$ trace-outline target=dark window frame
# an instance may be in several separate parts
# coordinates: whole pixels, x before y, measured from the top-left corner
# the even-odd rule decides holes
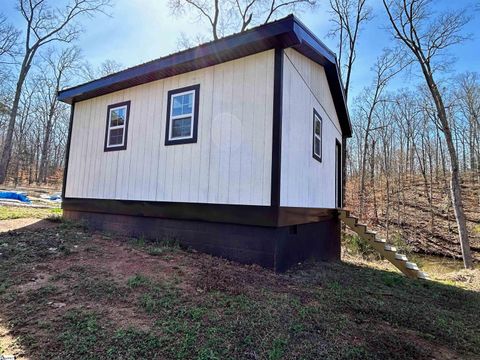
[[[335,176],[335,180],[336,208],[343,208],[343,178],[342,180],[343,172],[343,147],[341,142],[337,139],[335,139],[335,163],[336,171]]]
[[[129,120],[131,100],[122,102],[113,104],[107,106],[106,127],[105,135],[104,152],[115,151],[126,150],[127,148],[128,132]],[[126,116],[124,130],[124,140],[122,145],[116,146],[108,146],[108,137],[110,129],[110,114],[112,109],[118,108],[126,106]]]
[[[320,115],[316,110],[314,107],[313,112],[313,121],[312,142],[312,156],[313,158],[321,163],[322,162],[322,158],[323,138],[323,119]],[[316,139],[315,130],[315,126],[316,118],[317,116],[320,121],[320,153],[319,155],[315,153],[315,137]]]
[[[197,143],[198,125],[199,104],[200,94],[200,84],[195,84],[197,85],[193,85],[168,91],[167,96],[166,126],[165,139],[165,146],[173,145],[193,143]],[[178,139],[170,139],[170,131],[171,113],[172,99],[174,95],[185,92],[189,92],[190,90],[195,92],[194,98],[192,124],[192,137],[188,138]]]

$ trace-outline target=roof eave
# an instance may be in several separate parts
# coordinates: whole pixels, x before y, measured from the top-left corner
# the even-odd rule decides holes
[[[59,100],[70,104],[74,101],[78,101],[116,91],[148,82],[225,62],[277,47],[289,47],[300,42],[295,33],[291,31],[295,20],[292,15],[276,22],[242,33],[231,36],[146,63],[110,75],[87,83],[63,90],[58,93]]]
[[[291,15],[277,21],[243,32],[230,36],[130,68],[90,82],[60,91],[57,96],[59,100],[69,104],[164,78],[203,68],[275,48],[294,48],[312,60],[324,66],[335,106],[342,128],[343,137],[351,137],[352,131],[344,90],[340,76],[336,56],[312,33],[295,16]]]

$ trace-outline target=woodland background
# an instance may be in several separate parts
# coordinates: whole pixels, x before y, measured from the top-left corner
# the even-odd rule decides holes
[[[168,0],[168,7],[173,17],[190,19],[207,25],[209,33],[191,36],[181,33],[178,38],[179,49],[245,30],[293,12],[297,13],[318,11],[318,3],[327,4],[331,27],[330,36],[336,39],[338,60],[349,106],[354,136],[348,142],[346,180],[346,206],[389,239],[406,245],[413,251],[464,258],[465,264],[469,266],[468,257],[480,260],[480,68],[473,66],[469,72],[457,72],[451,47],[460,44],[467,46],[472,35],[463,31],[466,24],[478,21],[480,4],[473,2],[445,11],[436,11],[435,2],[427,0],[383,0],[377,10],[387,15],[383,31],[391,33],[392,46],[384,50],[370,69],[356,68],[358,42],[370,40],[362,37],[362,32],[377,14],[368,0]],[[61,186],[69,121],[69,106],[57,101],[56,95],[59,90],[121,70],[124,65],[107,58],[99,65],[87,62],[76,44],[83,31],[89,31],[82,26],[84,19],[95,16],[108,16],[114,2],[107,0],[75,0],[58,2],[46,0],[17,0],[15,6],[23,21],[15,23],[0,13],[0,182],[6,186],[39,185],[57,188]],[[354,98],[350,94],[352,73],[369,70],[372,80]],[[392,81],[400,76],[409,76],[412,80],[407,88],[392,86]]]

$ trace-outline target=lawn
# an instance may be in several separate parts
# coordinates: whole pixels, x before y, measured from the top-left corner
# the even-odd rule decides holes
[[[399,274],[351,263],[305,263],[284,274],[277,274],[259,267],[242,265],[179,248],[173,240],[155,242],[89,231],[79,224],[49,219],[44,221],[43,226],[28,227],[0,234],[0,353],[15,353],[19,359],[440,359],[480,359],[480,292],[448,284],[405,279]]]
[[[0,220],[4,220],[26,218],[37,218],[41,219],[46,218],[50,216],[56,216],[61,215],[62,210],[58,207],[46,208],[36,208],[24,207],[2,206],[0,204]]]

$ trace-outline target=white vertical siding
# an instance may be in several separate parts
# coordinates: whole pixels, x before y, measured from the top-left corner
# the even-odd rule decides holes
[[[341,144],[342,134],[324,69],[319,65],[292,49],[286,49],[284,57],[282,136],[281,169],[281,206],[303,207],[335,208],[335,150],[336,138]],[[312,157],[313,130],[313,108],[322,116],[322,163]]]
[[[264,205],[270,205],[273,92],[273,75],[274,51],[270,50],[244,58],[134,87],[77,103],[75,107],[66,190],[66,197],[210,203]],[[167,94],[169,90],[200,83],[200,89],[197,143],[165,146],[165,135]],[[104,152],[107,105],[131,100],[127,146],[126,150]]]

